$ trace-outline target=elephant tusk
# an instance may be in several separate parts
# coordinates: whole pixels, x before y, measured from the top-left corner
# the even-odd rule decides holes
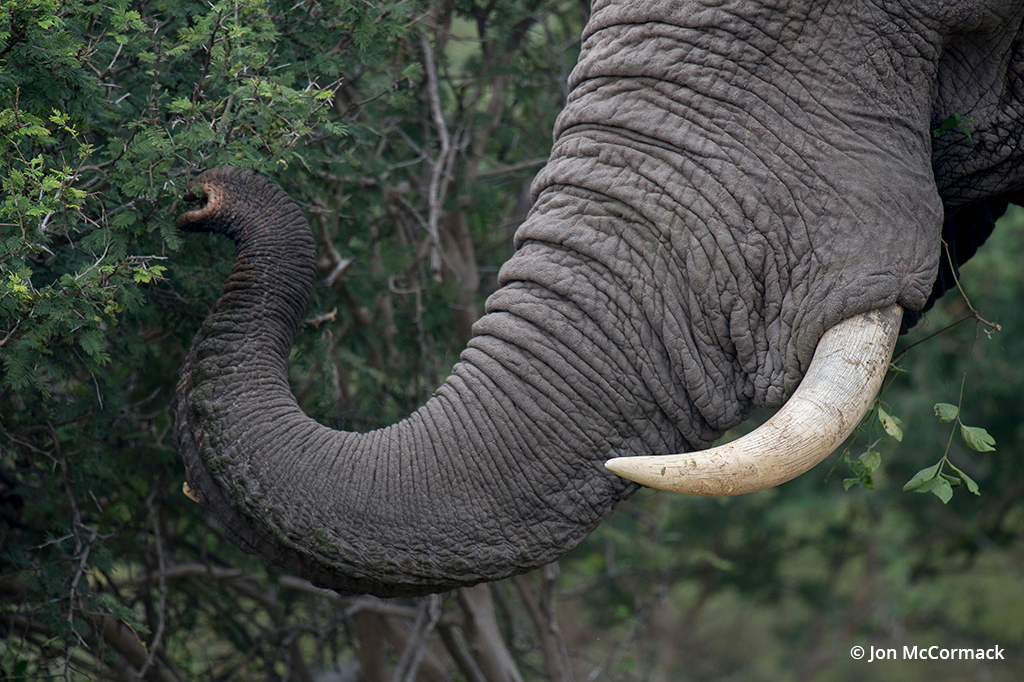
[[[826,331],[818,343],[808,371],[794,394],[773,417],[749,434],[727,444],[697,452],[671,455],[624,457],[610,459],[605,466],[620,476],[648,486],[668,491],[707,496],[737,495],[763,490],[786,482],[807,471],[831,454],[857,426],[873,402],[888,369],[903,313],[899,305],[893,305],[849,318]]]

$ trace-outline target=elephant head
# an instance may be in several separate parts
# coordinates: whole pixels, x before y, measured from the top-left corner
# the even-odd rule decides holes
[[[459,363],[429,402],[399,424],[366,434],[333,431],[303,415],[289,389],[286,363],[314,278],[315,245],[305,217],[282,190],[251,172],[223,168],[205,172],[193,185],[206,202],[178,218],[181,229],[222,232],[236,241],[238,256],[221,298],[198,333],[183,368],[176,398],[176,445],[186,461],[188,485],[242,547],[324,586],[348,592],[414,594],[502,578],[550,562],[574,546],[639,486],[610,472],[605,463],[646,482],[669,478],[678,488],[721,495],[759,487],[793,476],[844,438],[875,391],[836,404],[820,397],[851,392],[830,384],[840,366],[860,367],[847,379],[854,385],[874,382],[888,362],[902,309],[907,327],[943,292],[954,268],[972,254],[1010,201],[1024,199],[1024,2],[846,1],[840,2],[595,2],[548,164],[533,182],[534,208],[516,233],[515,249]],[[759,406],[779,407],[796,391],[795,404],[750,447],[649,461],[630,470],[632,456],[698,452]],[[807,413],[831,415],[847,425],[809,427],[832,434],[795,466],[772,459],[771,450],[790,449]],[[931,134],[954,113],[971,120],[971,134]],[[939,265],[944,240],[952,257]]]

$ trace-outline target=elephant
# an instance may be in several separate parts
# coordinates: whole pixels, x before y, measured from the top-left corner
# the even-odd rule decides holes
[[[985,239],[1009,203],[1024,203],[1024,1],[733,0],[657,1],[595,0],[548,161],[532,183],[533,208],[514,236],[515,251],[449,378],[422,407],[397,424],[367,433],[335,432],[303,414],[289,387],[286,364],[315,276],[315,242],[301,210],[278,186],[251,171],[223,167],[202,172],[189,190],[197,204],[176,220],[180,230],[219,232],[234,240],[238,254],[222,295],[194,338],[174,397],[175,443],[186,464],[186,486],[240,547],[324,587],[348,594],[417,595],[504,578],[552,562],[579,542],[642,484],[701,494],[736,494],[781,483],[829,454],[870,404],[899,332],[913,327]],[[738,447],[706,448],[759,407],[782,408],[775,419]],[[942,132],[948,119],[970,128]]]

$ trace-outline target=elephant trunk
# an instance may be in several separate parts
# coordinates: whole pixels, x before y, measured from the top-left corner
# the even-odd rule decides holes
[[[239,254],[222,296],[200,330],[185,363],[175,402],[175,442],[186,463],[188,484],[239,545],[320,585],[343,591],[394,595],[424,593],[500,578],[550,562],[583,539],[636,486],[605,471],[601,462],[620,448],[623,439],[600,413],[606,400],[597,395],[592,376],[573,376],[560,342],[531,321],[528,302],[520,315],[491,314],[446,383],[424,407],[399,424],[367,434],[332,431],[303,414],[288,386],[287,359],[309,297],[316,262],[312,232],[296,205],[276,186],[251,172],[224,168],[203,173],[195,182],[207,203],[179,217],[179,228],[225,233],[235,241]],[[538,355],[558,370],[543,378],[535,371]],[[567,408],[584,402],[579,391],[594,408]]]

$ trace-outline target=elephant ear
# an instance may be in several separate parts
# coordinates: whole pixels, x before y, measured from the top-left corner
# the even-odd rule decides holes
[[[959,276],[959,268],[971,258],[992,233],[996,222],[1005,212],[1010,204],[1024,205],[1024,191],[1006,193],[955,208],[946,207],[942,231],[943,248],[940,257],[938,273],[930,295],[924,307],[915,311],[907,310],[904,314],[901,333],[906,333],[933,307],[935,303],[947,290],[956,286],[956,280]]]

